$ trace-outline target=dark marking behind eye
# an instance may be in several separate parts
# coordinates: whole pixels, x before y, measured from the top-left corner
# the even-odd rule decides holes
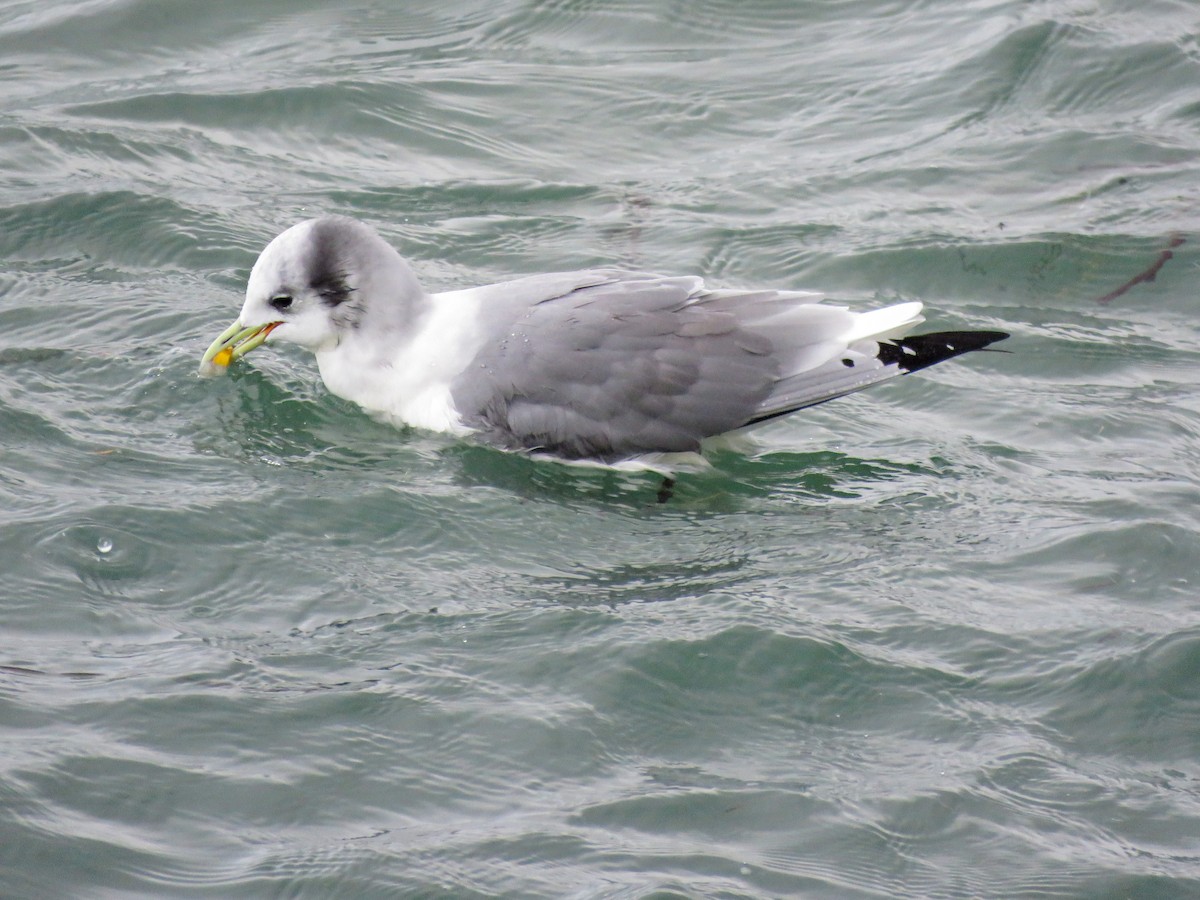
[[[325,304],[331,307],[337,306],[347,301],[354,289],[349,286],[343,273],[328,273],[326,277],[319,279],[315,278],[310,282],[310,286],[322,299]]]
[[[341,259],[340,245],[342,236],[335,222],[325,222],[317,223],[312,232],[311,260],[308,273],[310,288],[319,295],[327,306],[335,307],[347,301],[354,290],[348,284],[346,273],[340,265]]]

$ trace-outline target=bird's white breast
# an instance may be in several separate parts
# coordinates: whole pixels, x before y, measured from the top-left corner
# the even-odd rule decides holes
[[[330,391],[363,407],[369,414],[395,424],[460,434],[469,432],[453,402],[451,384],[469,365],[482,346],[484,337],[477,325],[478,300],[469,290],[432,295],[428,307],[411,331],[381,334],[364,328],[346,335],[336,347],[316,353],[321,376]]]

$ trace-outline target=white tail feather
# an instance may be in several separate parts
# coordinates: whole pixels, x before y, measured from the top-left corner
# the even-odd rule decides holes
[[[921,302],[914,301],[902,303],[872,311],[856,314],[851,331],[843,337],[849,345],[861,340],[886,340],[902,336],[914,327],[924,321],[921,311],[924,306]]]

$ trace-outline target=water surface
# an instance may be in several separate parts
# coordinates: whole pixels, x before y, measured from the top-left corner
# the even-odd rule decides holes
[[[8,0],[0,15],[0,566],[7,588],[0,603],[0,892],[6,897],[1190,897],[1200,894],[1200,478],[1195,279],[1200,158],[1200,22],[1191,3],[1078,0],[480,2],[83,0],[50,4]],[[721,451],[660,507],[654,478],[549,465],[375,423],[323,389],[311,358],[295,348],[263,349],[225,380],[195,378],[198,355],[234,315],[255,254],[280,229],[319,212],[350,213],[379,227],[434,289],[599,263],[705,276],[714,286],[818,289],[852,306],[921,299],[934,327],[1010,330],[1009,354],[980,354],[769,426],[747,452]]]

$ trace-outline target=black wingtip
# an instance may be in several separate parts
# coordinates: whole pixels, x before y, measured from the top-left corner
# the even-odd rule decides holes
[[[909,336],[893,341],[880,342],[878,358],[886,364],[896,363],[904,372],[916,371],[966,353],[983,349],[994,343],[1009,338],[1009,333],[997,331],[962,331],[933,333]]]

